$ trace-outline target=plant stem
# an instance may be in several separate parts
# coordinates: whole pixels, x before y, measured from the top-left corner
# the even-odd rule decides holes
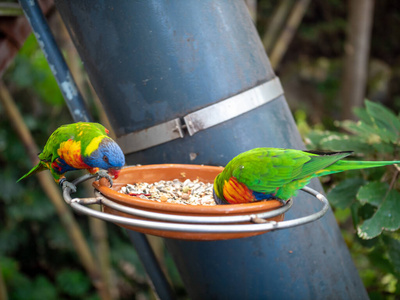
[[[297,0],[289,16],[285,26],[281,34],[278,38],[271,52],[270,59],[271,64],[272,68],[276,70],[286,52],[289,45],[293,38],[310,2],[310,0]]]
[[[262,42],[267,53],[271,52],[273,47],[280,30],[283,26],[292,6],[293,6],[294,0],[284,0],[280,1],[274,12],[271,20],[268,25],[268,27],[262,38]]]
[[[257,0],[245,0],[246,5],[248,9],[252,19],[255,24],[257,20]]]
[[[3,300],[7,300],[8,298],[7,290],[4,280],[2,272],[1,265],[0,266],[0,299]]]

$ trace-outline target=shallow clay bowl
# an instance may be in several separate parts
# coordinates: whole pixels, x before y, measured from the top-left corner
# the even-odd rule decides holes
[[[148,211],[169,214],[191,216],[215,216],[238,215],[250,215],[273,210],[282,206],[281,202],[274,200],[245,204],[223,205],[210,206],[202,205],[187,205],[142,199],[138,197],[126,195],[118,192],[123,186],[137,182],[143,182],[152,183],[162,180],[166,181],[176,179],[183,181],[187,179],[193,180],[198,179],[203,182],[209,183],[213,183],[214,179],[224,168],[220,167],[198,165],[176,164],[160,164],[156,165],[151,165],[128,167],[122,169],[118,178],[114,180],[113,188],[109,188],[109,183],[105,178],[92,184],[101,194],[110,200],[122,205]],[[185,232],[151,229],[117,224],[118,225],[136,231],[163,237],[188,240],[218,240],[239,238],[257,235],[268,231],[258,232],[219,233]],[[103,212],[111,214],[130,218],[143,219],[113,209],[103,205]],[[284,215],[282,214],[267,220],[271,221],[283,221]]]

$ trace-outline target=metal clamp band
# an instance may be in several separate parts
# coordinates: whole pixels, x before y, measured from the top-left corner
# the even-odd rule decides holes
[[[197,132],[211,127],[229,120],[254,109],[275,99],[284,93],[279,78],[275,76],[275,78],[265,83],[239,94],[199,110],[189,114],[184,117],[183,118],[190,136],[194,135]]]
[[[234,118],[269,102],[280,96],[284,93],[282,86],[278,77],[274,77],[276,78],[239,94],[206,107],[191,113],[183,117],[183,125],[181,119],[177,118],[157,125],[119,137],[117,141],[125,154],[142,150],[180,138],[184,137],[184,131],[187,130],[188,134],[191,136],[198,132],[214,126]]]
[[[117,138],[117,142],[125,154],[126,154],[142,150],[164,143],[168,142],[175,139],[184,137],[184,133],[182,127],[181,120],[177,118],[170,121],[159,124],[140,131],[130,133],[121,137]]]

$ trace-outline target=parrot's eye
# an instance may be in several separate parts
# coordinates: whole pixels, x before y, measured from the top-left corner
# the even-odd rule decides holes
[[[103,159],[107,164],[109,160],[107,156],[105,155],[104,154]]]

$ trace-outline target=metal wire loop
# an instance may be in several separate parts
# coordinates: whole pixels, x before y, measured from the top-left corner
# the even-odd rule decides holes
[[[304,187],[302,190],[317,198],[323,205],[320,211],[304,217],[279,222],[264,220],[284,213],[290,209],[293,204],[293,200],[289,200],[287,204],[273,211],[269,211],[257,214],[230,216],[203,217],[199,216],[186,216],[151,212],[139,209],[124,206],[114,202],[106,198],[97,191],[95,198],[71,198],[71,191],[69,187],[64,187],[63,192],[64,200],[76,211],[97,218],[119,224],[149,229],[184,232],[203,233],[225,233],[254,232],[270,230],[275,230],[294,227],[312,222],[322,217],[329,210],[329,203],[325,196],[318,192],[308,187]],[[117,216],[92,209],[85,206],[94,203],[100,203],[114,209],[130,215],[140,217],[148,219],[146,220]],[[75,185],[94,177],[93,175],[87,174],[73,181]],[[237,223],[256,221],[251,224],[237,224]]]

